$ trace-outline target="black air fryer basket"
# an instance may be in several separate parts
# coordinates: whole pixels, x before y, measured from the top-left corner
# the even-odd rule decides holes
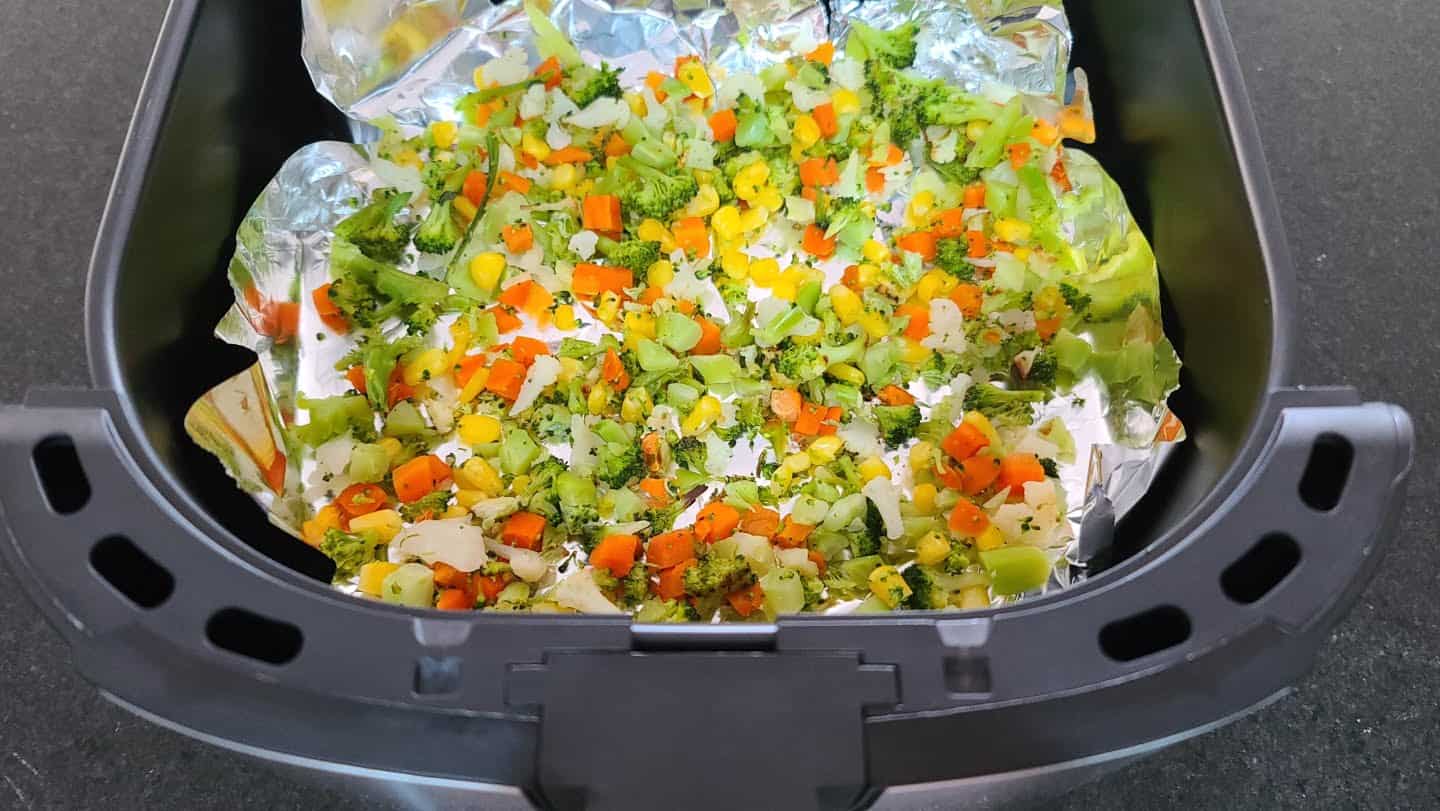
[[[293,1],[175,0],[164,25],[99,235],[89,279],[86,320],[93,389],[33,391],[25,405],[0,409],[0,500],[10,532],[0,549],[35,601],[74,648],[76,666],[112,700],[158,723],[248,754],[357,781],[387,781],[410,803],[572,807],[917,807],[1046,791],[1236,717],[1285,693],[1308,669],[1322,640],[1367,582],[1393,531],[1414,444],[1409,418],[1398,407],[1363,402],[1352,389],[1293,387],[1290,349],[1296,286],[1257,137],[1217,0],[1070,0],[1079,64],[1091,73],[1102,140],[1095,152],[1122,185],[1157,252],[1167,293],[1167,327],[1187,365],[1173,405],[1189,432],[1140,506],[1121,523],[1110,568],[1071,589],[1010,607],[969,613],[786,618],[773,625],[646,626],[608,617],[445,614],[362,602],[327,587],[328,562],[278,530],[182,430],[184,410],[212,384],[248,366],[253,358],[210,337],[232,296],[224,274],[235,228],[252,200],[292,150],[319,139],[349,140],[345,122],[313,89],[300,61],[300,19]]]

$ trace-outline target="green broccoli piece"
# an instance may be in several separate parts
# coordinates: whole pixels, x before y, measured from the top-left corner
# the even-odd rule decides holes
[[[1015,391],[1002,389],[988,383],[971,386],[964,396],[964,410],[969,411],[979,411],[993,422],[1013,427],[1028,427],[1034,420],[1034,405],[1047,399],[1043,391]]]
[[[704,472],[707,459],[707,451],[705,443],[696,437],[688,436],[682,438],[672,445],[672,453],[676,463],[680,467],[696,472]]]
[[[442,311],[464,311],[476,303],[462,296],[453,295],[448,284],[419,275],[407,273],[391,265],[369,258],[356,246],[346,240],[335,240],[331,246],[331,274],[333,281],[328,293],[333,303],[351,323],[363,328],[379,326],[392,317],[400,318],[417,333],[428,329]]]
[[[712,555],[705,558],[697,565],[690,567],[685,571],[683,580],[686,593],[692,596],[702,596],[728,594],[756,583],[756,576],[749,563],[744,557],[721,557]]]
[[[936,247],[936,256],[934,262],[937,267],[954,277],[962,281],[972,281],[975,275],[975,268],[969,261],[969,247],[967,241],[962,238],[949,237],[938,240]]]
[[[712,174],[711,184],[716,190],[720,205],[727,205],[734,204],[738,199],[733,190],[731,182],[732,178],[727,176],[724,172],[716,172]],[[717,156],[717,166],[718,164],[718,154]]]
[[[817,577],[807,576],[802,578],[802,585],[804,597],[804,606],[806,610],[814,610],[825,598],[825,582]]]
[[[553,526],[562,522],[562,506],[557,492],[556,479],[567,472],[568,468],[564,462],[552,456],[547,456],[545,459],[533,465],[528,472],[529,480],[522,492],[514,493],[520,500],[525,509],[544,516]]]
[[[648,568],[643,561],[637,561],[621,583],[623,602],[628,606],[637,606],[645,602],[649,594],[650,581]]]
[[[874,413],[882,436],[887,447],[893,449],[900,447],[914,437],[920,425],[921,415],[919,407],[914,404],[894,406],[880,405],[874,407]]]
[[[408,522],[417,522],[428,513],[431,518],[437,517],[447,509],[453,495],[449,490],[438,490],[414,502],[401,505],[399,510],[403,518]]]
[[[700,619],[700,615],[688,601],[682,600],[648,600],[640,608],[635,616],[635,621],[641,623],[671,623],[697,621]]]
[[[347,533],[339,529],[328,529],[320,545],[320,551],[333,560],[336,566],[334,577],[337,582],[344,581],[358,573],[361,566],[377,559],[377,548],[382,545],[377,542],[374,536],[365,533],[355,534]]]
[[[1027,388],[1037,388],[1043,390],[1053,390],[1057,384],[1057,375],[1059,371],[1059,366],[1055,353],[1048,346],[1039,350],[1032,359],[1029,369],[1022,377],[1022,383]]]
[[[363,395],[355,394],[316,399],[305,398],[302,394],[297,404],[308,411],[308,422],[293,428],[292,433],[297,440],[311,447],[316,447],[338,436],[351,432],[359,440],[367,440],[374,437],[374,417],[370,404]]]
[[[825,358],[817,346],[810,344],[792,344],[784,348],[777,360],[774,368],[780,375],[795,383],[803,383],[822,377],[828,365]]]
[[[771,156],[767,161],[771,171],[768,182],[782,195],[788,196],[798,194],[801,186],[799,175],[798,163],[791,159],[788,148],[784,150],[772,151]]]
[[[1054,458],[1041,458],[1039,461],[1046,476],[1050,478],[1059,478],[1059,471],[1058,464]]]
[[[971,121],[978,120],[990,121],[997,117],[999,109],[994,103],[982,97],[974,95],[954,87],[939,85],[934,92],[928,95],[923,112],[923,119],[927,125],[937,125],[951,127],[963,127]]]
[[[942,564],[943,569],[947,574],[956,575],[965,573],[973,563],[969,553],[964,545],[952,542],[950,550]]]
[[[874,502],[867,499],[863,533],[852,534],[850,541],[850,547],[853,557],[858,558],[878,554],[886,535],[884,520]]]
[[[857,21],[852,21],[850,38],[847,44],[847,54],[861,59],[880,61],[893,68],[901,69],[910,67],[915,62],[917,50],[916,39],[920,29],[915,22],[908,22],[888,31],[883,31]]]
[[[1066,303],[1075,315],[1083,319],[1087,316],[1092,302],[1091,296],[1087,295],[1071,284],[1062,282],[1058,287]]]
[[[424,185],[429,189],[432,199],[439,200],[448,193],[458,192],[463,184],[463,179],[465,174],[453,159],[433,159],[424,164],[421,174]]]
[[[817,209],[816,223],[818,227],[829,230],[833,229],[837,231],[852,223],[870,219],[863,209],[864,201],[859,199],[837,198],[826,198]]]
[[[692,172],[682,171],[671,174],[645,165],[627,155],[617,160],[617,166],[629,174],[630,178],[616,177],[618,191],[624,211],[636,213],[643,217],[669,221],[672,214],[688,205],[698,192],[698,184]]]
[[[433,254],[445,254],[453,250],[463,236],[463,231],[453,217],[453,198],[447,197],[433,205],[415,235],[415,245],[421,252]]]
[[[335,236],[357,246],[365,256],[380,262],[395,263],[400,261],[410,240],[410,227],[396,222],[397,213],[411,200],[411,192],[400,193],[393,189],[380,189],[373,195],[372,202],[336,225],[334,231]]]
[[[569,534],[585,534],[589,528],[599,522],[598,510],[599,502],[594,479],[564,470],[553,477],[554,497],[559,507],[563,525]]]
[[[660,243],[651,241],[637,240],[616,241],[602,236],[596,244],[600,253],[610,264],[632,270],[638,274],[642,273],[662,257]]]
[[[889,125],[892,143],[902,147],[907,146],[919,136],[926,123],[924,116],[928,105],[943,94],[943,83],[933,80],[925,80],[903,73],[880,60],[870,60],[866,65],[866,81],[878,108]]]
[[[597,99],[604,97],[620,99],[623,94],[620,82],[621,71],[610,67],[607,63],[602,62],[598,68],[586,65],[578,67],[568,73],[563,81],[562,88],[578,108],[583,109]]]
[[[905,603],[907,608],[918,610],[932,610],[944,608],[948,602],[948,595],[930,571],[918,565],[914,565],[902,571],[902,577],[911,590],[911,594]]]
[[[607,442],[599,447],[599,460],[595,475],[597,479],[613,489],[624,487],[633,480],[642,476],[644,471],[644,465],[639,442],[617,443]]]
[[[962,157],[948,163],[943,164],[931,162],[930,164],[941,177],[952,183],[963,186],[972,184],[981,178],[981,169],[968,166]]]

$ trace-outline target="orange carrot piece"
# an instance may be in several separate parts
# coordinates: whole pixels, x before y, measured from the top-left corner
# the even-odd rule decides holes
[[[503,398],[512,401],[518,397],[527,373],[526,367],[517,361],[500,358],[494,361],[491,367],[489,376],[486,381],[485,388]]]
[[[958,208],[940,211],[932,219],[932,231],[936,239],[960,237],[964,232],[965,228],[963,218],[963,210]]]
[[[586,163],[592,160],[592,155],[589,151],[579,147],[569,146],[554,150],[542,161],[549,166],[556,166],[573,163]]]
[[[712,131],[713,139],[718,143],[733,141],[738,125],[738,119],[733,109],[724,109],[714,113],[708,118],[708,123]]]
[[[547,519],[542,515],[530,512],[523,511],[510,515],[502,526],[501,535],[502,544],[534,551],[540,548],[543,534],[547,525]]]
[[[977,495],[990,487],[999,475],[1000,469],[1000,462],[992,456],[977,455],[965,460],[961,463],[961,490],[969,495]]]
[[[377,485],[359,483],[351,485],[343,490],[335,500],[335,504],[348,519],[368,514],[383,508],[388,505],[388,497],[384,490]]]
[[[814,526],[798,523],[787,517],[779,533],[774,537],[774,544],[782,548],[800,548],[805,546],[808,538],[814,530]]]
[[[837,238],[827,238],[825,230],[812,223],[806,227],[802,240],[802,249],[818,258],[825,259],[834,255],[837,245]]]
[[[498,298],[499,303],[518,310],[523,307],[528,297],[531,287],[535,286],[535,282],[527,279],[502,290]]]
[[[434,491],[436,486],[430,461],[422,456],[411,460],[395,468],[392,474],[392,482],[398,498],[405,503],[412,503],[419,500]]]
[[[865,179],[866,191],[873,193],[878,193],[884,190],[885,186],[885,177],[879,168],[872,167],[866,170]]]
[[[986,185],[982,182],[975,182],[966,186],[963,198],[963,206],[967,209],[980,209],[985,207],[986,191]]]
[[[808,551],[807,558],[817,566],[819,576],[823,577],[826,573],[828,566],[828,562],[822,553],[813,549]]]
[[[936,235],[930,231],[917,231],[899,237],[896,241],[898,247],[902,250],[918,254],[927,262],[933,261],[937,253]]]
[[[1021,501],[1024,496],[1024,484],[1031,482],[1042,482],[1046,478],[1043,466],[1034,454],[1026,453],[1011,453],[1000,460],[998,477],[996,483],[998,489],[1010,488],[1009,501]]]
[[[970,538],[975,538],[985,531],[990,525],[990,521],[985,512],[972,502],[962,499],[956,503],[948,519],[948,526],[951,531],[963,537]]]
[[[810,113],[817,124],[823,138],[828,139],[836,135],[839,131],[838,118],[833,103],[827,102],[814,108]]]
[[[1049,341],[1057,333],[1063,322],[1061,317],[1058,316],[1049,318],[1036,318],[1036,327],[1037,333],[1042,341]]]
[[[962,462],[974,456],[982,450],[990,445],[990,439],[984,432],[968,423],[962,422],[941,441],[941,449],[957,462]]]
[[[550,348],[543,341],[525,336],[519,336],[512,341],[510,349],[513,358],[526,367],[531,366],[538,355],[550,355]]]
[[[690,558],[662,570],[659,575],[653,589],[657,597],[667,600],[680,599],[685,595],[683,580],[684,572],[699,563],[694,558]]]
[[[1051,170],[1050,175],[1051,179],[1060,187],[1063,192],[1069,192],[1073,190],[1073,186],[1069,178],[1067,170],[1063,161],[1057,160]]]
[[[909,405],[915,403],[916,398],[904,389],[892,384],[884,387],[876,393],[877,398],[886,405],[893,406],[898,406]]]
[[[541,78],[544,82],[546,89],[552,89],[560,84],[563,77],[563,71],[559,62],[554,55],[541,62],[534,72],[534,76]]]
[[[687,217],[676,222],[672,231],[676,244],[690,254],[703,258],[709,254],[710,246],[710,236],[704,220],[698,217]]]
[[[474,607],[474,600],[465,590],[454,588],[448,588],[440,591],[436,603],[436,609],[444,611],[460,611],[469,610]]]
[[[471,578],[469,574],[461,571],[450,565],[443,562],[436,562],[432,566],[434,581],[438,587],[450,589],[466,589],[470,586]]]
[[[793,423],[800,417],[803,405],[803,400],[797,389],[776,389],[771,391],[770,405],[771,409],[782,422]]]
[[[614,534],[603,538],[590,553],[589,563],[596,568],[607,569],[617,577],[625,576],[633,568],[641,540],[637,536],[629,534]]]
[[[630,144],[618,133],[612,133],[609,138],[605,143],[604,152],[607,157],[619,157],[628,154],[631,150]]]
[[[620,231],[623,227],[621,216],[621,203],[619,197],[614,195],[589,195],[582,201],[582,224],[586,229],[602,233],[612,233]]]
[[[758,505],[751,506],[741,517],[740,531],[753,535],[769,538],[773,537],[779,530],[780,524],[780,517],[777,511]]]
[[[983,290],[978,285],[967,283],[961,283],[951,293],[949,297],[957,306],[965,318],[974,318],[980,314],[983,304]]]
[[[495,319],[497,327],[497,331],[502,334],[510,332],[520,328],[523,323],[512,312],[505,308],[501,307],[493,307],[488,310]]]
[[[574,268],[571,285],[573,294],[584,299],[592,299],[607,291],[619,294],[634,286],[634,274],[630,269],[610,266],[603,266],[586,263],[581,263]]]
[[[644,80],[644,84],[651,89],[657,100],[662,103],[667,99],[668,95],[661,87],[666,81],[668,77],[656,71],[650,71]]]
[[[504,589],[513,580],[513,576],[507,573],[502,575],[480,575],[475,578],[475,587],[486,603],[493,604]]]
[[[693,355],[712,355],[719,354],[723,349],[721,341],[721,330],[719,326],[705,317],[695,317],[695,322],[701,327],[701,338],[689,352]]]
[[[1011,165],[1014,169],[1018,170],[1024,167],[1028,162],[1034,150],[1028,142],[1021,142],[1008,145],[1006,149],[1008,154]]]
[[[345,377],[355,391],[361,394],[367,394],[367,385],[365,379],[365,373],[363,365],[355,365],[348,368]]]
[[[639,487],[653,507],[660,509],[670,505],[671,498],[666,485],[663,479],[652,477],[646,477],[639,482]]]
[[[486,173],[473,170],[466,175],[462,189],[462,193],[474,206],[479,206],[483,199],[488,180]]]
[[[733,507],[722,502],[711,502],[698,513],[694,529],[697,540],[709,543],[714,543],[729,537],[735,532],[739,524],[740,516],[739,511]]]
[[[984,233],[979,231],[967,231],[965,234],[968,244],[968,256],[971,258],[983,258],[989,255],[990,251],[990,246],[989,241]]]
[[[748,617],[763,606],[764,600],[764,592],[762,587],[757,583],[727,595],[727,600],[733,609],[742,617]]]
[[[835,48],[834,43],[828,40],[819,44],[815,49],[805,54],[805,58],[809,61],[815,62],[824,65],[828,67],[832,62],[835,54]]]
[[[531,227],[527,222],[517,225],[506,225],[502,227],[502,237],[509,252],[518,254],[528,251],[534,245],[534,235]]]
[[[690,529],[681,529],[654,536],[647,545],[646,560],[650,564],[663,569],[678,565],[695,557],[695,532]]]
[[[331,285],[327,283],[316,288],[312,292],[312,301],[323,323],[333,331],[342,334],[349,331],[349,324],[329,295]]]
[[[805,160],[799,166],[799,173],[802,185],[809,187],[821,187],[833,185],[839,178],[839,166],[834,158],[823,159],[818,157]]]

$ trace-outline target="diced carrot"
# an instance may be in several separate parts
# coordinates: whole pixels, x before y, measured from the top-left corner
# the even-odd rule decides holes
[[[363,366],[358,364],[348,368],[345,375],[346,379],[351,385],[354,390],[361,394],[367,393],[367,386],[365,378],[365,371]]]
[[[1043,145],[1048,146],[1053,145],[1059,138],[1059,129],[1052,123],[1042,118],[1037,120],[1033,126],[1029,136]]]
[[[488,310],[495,319],[497,327],[497,331],[502,334],[510,332],[520,328],[523,323],[509,310],[502,307],[493,307]]]
[[[834,57],[835,49],[833,42],[827,40],[821,43],[814,49],[806,54],[805,58],[810,61],[824,65],[828,67],[831,63]]]
[[[915,403],[916,398],[904,389],[892,384],[884,387],[876,393],[877,398],[886,405],[893,406],[898,406],[909,405]]]
[[[538,355],[550,355],[550,348],[543,341],[525,336],[518,336],[511,342],[510,349],[512,358],[527,367],[531,366]]]
[[[817,550],[812,549],[807,552],[807,558],[816,565],[819,575],[823,577],[826,573],[828,566],[828,562],[822,553]]]
[[[707,543],[714,543],[729,537],[735,532],[739,524],[740,516],[739,511],[733,507],[722,502],[712,502],[699,511],[694,529],[697,540]]]
[[[679,599],[685,595],[683,579],[686,570],[698,564],[698,561],[692,557],[660,571],[657,581],[654,585],[654,591],[657,597],[666,600]]]
[[[738,125],[738,119],[733,109],[725,109],[713,113],[708,120],[714,140],[721,143],[732,141],[735,135]]]
[[[488,180],[486,173],[473,170],[466,175],[461,192],[474,206],[479,206],[483,200]]]
[[[601,379],[609,383],[616,384],[628,376],[620,356],[612,349],[607,349],[601,367]]]
[[[604,153],[608,157],[619,157],[628,154],[631,150],[630,144],[618,133],[612,133],[609,138],[605,143]]]
[[[539,161],[531,154],[523,151],[516,154],[516,158],[524,168],[533,169],[539,167]],[[505,184],[501,183],[502,192]],[[517,123],[520,123],[520,121],[517,116]]]
[[[1055,183],[1060,187],[1063,192],[1072,192],[1073,186],[1069,178],[1067,168],[1062,160],[1057,160],[1051,170],[1050,176]]]
[[[678,78],[682,65],[692,62],[700,62],[699,55],[690,54],[675,57],[673,64],[673,75]]]
[[[782,422],[793,423],[800,417],[803,404],[803,400],[798,390],[791,388],[789,389],[775,389],[771,391],[770,405],[771,409]]]
[[[603,233],[618,233],[623,227],[621,216],[621,203],[619,197],[614,195],[589,195],[582,201],[582,224],[586,229]]]
[[[814,108],[811,113],[820,131],[822,137],[828,139],[837,134],[839,130],[839,123],[833,103],[827,102]]]
[[[802,436],[815,436],[820,434],[821,426],[827,412],[823,407],[813,406],[809,404],[802,404],[799,416],[795,421],[793,429],[795,434]]]
[[[448,589],[468,589],[471,579],[469,573],[463,572],[446,563],[437,561],[432,566],[434,581],[437,586]]]
[[[1007,151],[1011,165],[1014,169],[1018,170],[1024,167],[1028,162],[1034,150],[1028,142],[1019,142],[1007,146]]]
[[[502,575],[480,575],[475,578],[475,585],[479,592],[483,596],[486,603],[493,604],[500,594],[514,577],[507,573]]]
[[[936,476],[944,487],[955,490],[963,490],[964,486],[963,470],[958,466],[952,466],[946,459],[942,458],[935,464],[934,469]]]
[[[866,191],[873,193],[878,193],[883,191],[885,187],[885,176],[879,168],[872,167],[866,170],[865,179]]]
[[[684,315],[693,315],[696,308],[694,303],[688,300],[682,299],[675,302],[675,308]]]
[[[757,583],[727,595],[727,600],[733,609],[742,617],[748,617],[764,605],[764,592],[762,587]]]
[[[521,308],[525,312],[538,321],[544,322],[551,306],[555,300],[554,296],[546,288],[539,284],[534,284],[528,291],[526,299]]]
[[[929,308],[926,306],[907,304],[897,308],[895,312],[897,317],[909,317],[903,332],[905,336],[915,341],[920,341],[929,336],[931,331],[929,324],[930,317]]]
[[[644,80],[644,84],[651,89],[657,100],[663,103],[669,95],[660,87],[667,81],[668,77],[656,71],[650,71]]]
[[[405,503],[412,503],[421,499],[435,490],[434,471],[429,461],[423,456],[410,460],[395,468],[392,474],[392,482],[398,498]]]
[[[553,166],[574,163],[587,163],[592,160],[592,155],[589,151],[579,147],[569,146],[554,150],[543,161],[546,165]]]
[[[534,551],[540,548],[543,534],[547,525],[547,519],[540,514],[524,511],[510,515],[502,526],[501,539],[503,544],[510,546]]]
[[[964,233],[965,229],[962,209],[955,208],[941,211],[932,217],[932,232],[937,239],[959,237]]]
[[[973,503],[964,498],[957,502],[948,519],[948,526],[951,531],[963,537],[972,538],[977,537],[989,527],[990,521],[986,513]]]
[[[1049,318],[1036,318],[1036,327],[1037,333],[1042,341],[1048,341],[1057,333],[1063,322],[1061,317],[1058,316]]]
[[[934,261],[937,249],[935,233],[928,231],[917,231],[898,237],[896,241],[898,247],[902,250],[918,254],[927,262]]]
[[[631,534],[614,534],[603,538],[590,553],[589,563],[596,568],[607,569],[617,577],[626,576],[634,566],[641,539]]]
[[[661,510],[670,504],[671,498],[665,483],[663,479],[652,477],[646,477],[639,482],[639,488],[645,495],[651,506]]]
[[[563,77],[563,71],[557,57],[551,56],[539,64],[534,72],[535,76],[540,78],[544,81],[546,89],[552,89],[560,84]]]
[[[699,217],[688,217],[675,222],[672,232],[677,245],[691,255],[702,258],[708,255],[710,250],[710,236],[704,220]]]
[[[810,187],[821,187],[833,185],[839,178],[839,165],[833,157],[824,159],[816,157],[807,159],[799,164],[799,174],[802,185]]]
[[[980,314],[983,304],[983,289],[977,285],[968,283],[961,283],[951,293],[949,297],[957,306],[965,318],[974,318]]]
[[[808,538],[814,530],[814,526],[797,523],[792,518],[787,518],[779,533],[774,537],[774,544],[782,548],[799,548],[805,546]]]
[[[967,422],[962,422],[941,441],[941,449],[957,462],[962,462],[974,456],[990,444],[990,439],[985,433]]]
[[[695,322],[701,327],[701,338],[689,352],[693,355],[712,355],[720,353],[723,349],[721,341],[721,330],[719,326],[705,317],[695,317]]]
[[[387,405],[392,408],[400,402],[411,399],[415,394],[414,388],[397,379],[389,383],[387,390]]]
[[[332,331],[343,334],[349,330],[348,322],[329,295],[331,285],[327,283],[316,288],[312,292],[312,301],[323,323]]]
[[[742,515],[739,527],[742,532],[767,538],[773,537],[780,528],[780,517],[777,511],[758,505],[753,505]]]
[[[1008,501],[1021,501],[1024,497],[1024,484],[1031,482],[1042,482],[1046,478],[1043,466],[1034,454],[1026,453],[1011,453],[1000,460],[998,477],[996,483],[998,489],[1010,488]]]
[[[859,269],[859,265],[851,265],[846,268],[842,274],[841,284],[853,290],[859,290],[860,288],[858,273]]]
[[[436,603],[436,609],[444,611],[462,611],[474,608],[474,600],[465,590],[454,588],[448,588],[440,591]]]
[[[804,186],[801,191],[801,198],[813,202],[818,202],[818,193],[816,189],[808,186]]]
[[[418,458],[422,458],[426,460],[431,469],[432,479],[435,483],[437,487],[449,481],[453,474],[452,468],[442,459],[438,456],[433,454],[428,454]]]
[[[968,244],[968,256],[971,258],[983,258],[989,255],[990,251],[990,246],[989,241],[984,233],[980,231],[967,231],[965,234]]]
[[[353,518],[374,512],[388,505],[388,497],[384,490],[377,485],[358,483],[351,485],[343,490],[335,500],[335,504],[347,518]]]
[[[534,233],[528,222],[516,225],[505,225],[502,229],[502,237],[509,252],[518,254],[528,251],[534,245]]]
[[[695,535],[692,529],[681,529],[654,536],[647,544],[646,559],[649,564],[661,568],[667,568],[678,565],[695,557]]]
[[[619,294],[634,286],[634,272],[626,268],[581,263],[573,269],[571,286],[574,295],[587,300],[592,299],[607,291]]]
[[[498,299],[500,303],[517,310],[523,307],[528,297],[531,287],[535,286],[535,282],[527,279],[519,282],[501,291]]]
[[[658,432],[652,431],[644,435],[641,440],[642,460],[647,470],[653,473],[659,472],[663,466],[664,458],[664,449],[661,436]],[[668,500],[668,492],[661,481],[659,493]],[[646,485],[642,481],[642,490]]]
[[[825,230],[813,223],[806,227],[802,240],[802,249],[818,258],[825,259],[834,255],[837,245],[837,238],[827,238]]]
[[[963,198],[963,206],[967,209],[981,209],[985,207],[986,193],[987,189],[985,183],[981,182],[975,182],[966,186]]]
[[[532,185],[532,181],[526,178],[511,172],[501,171],[497,180],[497,184],[502,190],[519,192],[521,194],[527,194]]]
[[[1000,462],[992,456],[984,455],[977,455],[965,460],[961,463],[961,490],[969,495],[977,495],[990,487],[999,475],[1000,469]]]
[[[517,361],[500,358],[495,360],[490,368],[490,373],[485,384],[485,389],[492,392],[505,399],[512,401],[518,397],[527,373],[526,367]]]
[[[664,298],[664,289],[652,285],[645,288],[637,299],[637,302],[643,305],[651,305],[662,298]]]

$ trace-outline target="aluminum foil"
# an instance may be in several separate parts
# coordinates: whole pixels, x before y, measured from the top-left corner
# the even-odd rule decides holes
[[[326,142],[305,147],[289,159],[253,206],[239,229],[230,275],[237,302],[216,329],[217,337],[255,351],[256,367],[221,384],[192,408],[186,427],[270,513],[273,521],[298,536],[302,519],[343,482],[344,447],[308,451],[285,445],[283,427],[293,422],[299,398],[338,395],[348,388],[334,366],[353,346],[325,329],[307,293],[328,280],[330,232],[378,187],[419,188],[417,177],[353,144]],[[590,61],[604,60],[625,70],[624,83],[637,84],[649,70],[668,70],[677,56],[696,55],[731,70],[751,71],[804,51],[829,38],[842,43],[853,18],[884,28],[910,20],[921,25],[916,70],[960,84],[974,92],[1021,92],[1032,112],[1055,113],[1066,107],[1093,122],[1085,76],[1067,71],[1072,34],[1059,0],[984,0],[837,2],[828,7],[804,0],[663,1],[558,0],[547,14]],[[482,0],[304,0],[304,57],[317,89],[356,122],[357,141],[377,132],[367,124],[382,119],[412,133],[437,120],[456,120],[455,101],[474,88],[474,70],[514,46],[534,53],[528,16],[517,0],[493,6]],[[1184,429],[1162,402],[1147,405],[1111,396],[1093,376],[1045,406],[1044,415],[1062,418],[1074,437],[1075,453],[1060,466],[1070,531],[1049,588],[1060,588],[1085,576],[1085,564],[1108,547],[1117,520],[1143,496],[1173,443],[1184,440]],[[1099,200],[1069,223],[1079,254],[1094,268],[1143,239],[1115,183],[1077,149],[1066,154],[1090,170],[1075,178],[1077,186],[1095,185]],[[1158,319],[1150,312],[1138,327],[1158,335]],[[1147,270],[1158,303],[1158,274],[1152,260]]]

